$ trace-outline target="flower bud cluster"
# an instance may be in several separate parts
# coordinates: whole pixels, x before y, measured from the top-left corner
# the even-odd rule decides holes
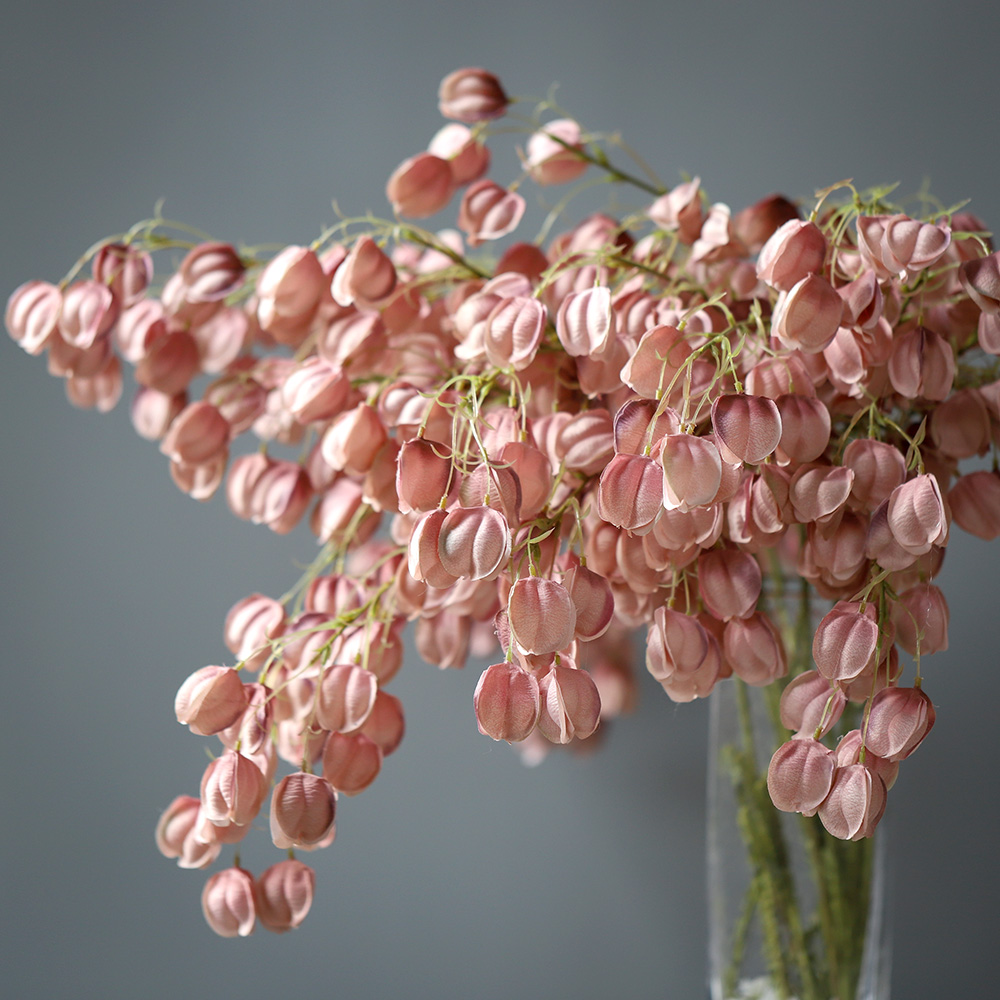
[[[386,191],[397,220],[344,220],[310,246],[288,246],[273,256],[169,235],[159,219],[105,244],[89,259],[90,278],[22,284],[7,303],[7,330],[30,355],[44,354],[75,404],[109,410],[122,392],[122,359],[135,367],[132,420],[141,435],[159,442],[177,486],[202,501],[221,489],[235,516],[285,534],[305,519],[322,551],[286,604],[255,593],[232,608],[224,630],[236,667],[205,666],[177,692],[177,720],[222,744],[202,778],[200,797],[175,799],[157,829],[159,848],[183,867],[204,867],[244,836],[268,800],[271,838],[278,848],[310,850],[333,842],[337,801],[366,789],[403,736],[402,706],[385,688],[402,664],[402,630],[411,621],[422,658],[445,669],[462,667],[470,655],[490,658],[473,697],[479,731],[538,759],[547,747],[585,741],[635,700],[627,633],[646,628],[646,668],[675,702],[703,697],[732,674],[751,685],[783,684],[782,722],[797,735],[776,752],[767,781],[776,806],[814,815],[844,840],[871,834],[901,761],[932,727],[934,710],[920,686],[920,656],[947,648],[947,605],[934,580],[954,522],[983,539],[1000,535],[1000,477],[995,470],[959,473],[960,461],[995,452],[1000,439],[1000,267],[978,219],[962,212],[921,220],[897,211],[878,190],[829,208],[829,191],[806,219],[788,199],[773,195],[737,213],[706,198],[697,178],[668,191],[613,166],[596,140],[568,118],[539,123],[522,156],[523,175],[510,185],[490,179],[489,124],[509,103],[498,80],[482,69],[460,69],[441,82],[440,111],[454,120],[392,173]],[[519,184],[561,185],[598,171],[642,190],[645,208],[626,223],[598,213],[540,245],[515,241],[491,260],[466,253],[517,231],[527,206]],[[298,926],[312,899],[312,872],[291,860],[254,879],[237,865],[211,878],[202,901],[209,924],[222,935]],[[811,669],[773,596],[792,579],[834,606],[814,631]],[[456,229],[433,234],[407,222],[443,212],[461,190]],[[183,248],[180,267],[154,286],[153,249]],[[898,646],[917,659],[916,681],[902,687]],[[841,734],[851,705],[864,717],[831,751],[820,741]],[[244,434],[259,444],[231,457]]]

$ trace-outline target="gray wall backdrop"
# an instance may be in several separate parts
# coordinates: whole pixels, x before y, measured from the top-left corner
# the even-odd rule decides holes
[[[470,704],[479,669],[443,674],[413,658],[392,687],[408,707],[408,739],[370,791],[341,805],[337,845],[317,855],[318,897],[305,927],[291,935],[227,942],[210,934],[198,910],[203,874],[182,872],[156,854],[151,829],[174,794],[196,791],[205,749],[171,718],[175,688],[192,669],[225,659],[220,623],[232,602],[253,590],[282,593],[314,548],[304,533],[282,540],[233,519],[220,498],[204,507],[178,493],[156,448],[134,436],[123,405],[107,418],[72,410],[58,381],[6,339],[0,343],[0,548],[3,660],[0,990],[7,998],[231,996],[473,997],[690,998],[704,996],[703,795],[707,708],[675,705],[647,682],[639,711],[609,732],[601,753],[585,758],[558,755],[533,771],[477,733]],[[946,202],[971,197],[973,210],[997,226],[996,17],[975,3],[825,4],[503,3],[54,3],[8,3],[0,36],[0,288],[5,296],[27,278],[59,279],[86,245],[147,215],[161,196],[169,213],[233,242],[309,241],[330,218],[334,196],[345,210],[387,212],[383,182],[399,160],[423,148],[437,127],[436,83],[455,66],[480,64],[497,71],[513,94],[542,95],[557,81],[561,101],[591,128],[620,130],[671,183],[686,169],[736,209],[775,189],[797,197],[849,175],[863,185],[897,179],[912,192],[927,175]],[[998,871],[995,733],[1000,684],[996,647],[998,550],[956,533],[942,580],[952,606],[952,649],[926,662],[926,688],[938,707],[938,726],[890,794],[896,900],[894,995],[902,999],[995,996]],[[263,830],[243,855],[255,871],[276,859]]]

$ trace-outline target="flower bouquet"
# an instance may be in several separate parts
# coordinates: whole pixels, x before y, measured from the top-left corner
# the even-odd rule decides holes
[[[882,190],[834,183],[803,207],[774,194],[734,214],[689,178],[669,189],[614,137],[591,133],[546,101],[524,116],[490,72],[462,68],[442,81],[438,102],[449,123],[387,180],[393,218],[341,218],[311,244],[264,250],[227,243],[156,215],[92,247],[58,285],[31,280],[9,297],[6,328],[28,354],[44,355],[75,405],[110,410],[124,392],[123,360],[134,365],[133,426],[165,453],[176,486],[201,501],[221,490],[236,516],[285,534],[306,518],[321,547],[301,579],[280,599],[254,593],[235,603],[223,626],[232,663],[197,668],[178,689],[175,716],[195,734],[216,738],[198,795],[179,795],[161,815],[155,842],[184,869],[226,864],[206,881],[201,901],[208,925],[226,937],[298,927],[312,904],[315,875],[300,855],[333,843],[339,801],[367,789],[404,737],[403,705],[387,688],[403,661],[403,631],[411,621],[419,655],[445,669],[487,657],[472,708],[480,731],[536,762],[553,747],[580,745],[636,698],[629,636],[645,629],[645,666],[674,702],[729,697],[734,727],[717,722],[716,779],[732,791],[732,824],[751,875],[735,900],[713,879],[713,995],[759,995],[846,1000],[885,976],[872,970],[873,838],[899,767],[934,725],[934,707],[922,687],[921,658],[947,647],[948,604],[934,583],[953,522],[981,539],[1000,535],[1000,480],[994,467],[959,471],[959,463],[994,451],[1000,425],[1000,260],[980,219],[925,195],[905,212]],[[568,220],[575,194],[596,181],[612,184],[636,204],[630,214]],[[266,806],[272,843],[288,855],[257,876],[240,866],[239,846]],[[490,136],[514,128],[528,136],[512,183],[490,180]],[[527,185],[566,190],[533,241],[520,240]],[[458,202],[457,229],[430,230],[417,224]],[[759,979],[744,963],[759,954]]]

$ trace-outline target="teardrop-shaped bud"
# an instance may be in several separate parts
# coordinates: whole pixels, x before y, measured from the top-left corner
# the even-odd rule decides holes
[[[667,434],[663,439],[659,457],[663,472],[663,506],[668,510],[678,509],[685,511],[713,502],[718,494],[722,480],[722,460],[717,447],[710,439],[689,434]]]
[[[255,881],[256,910],[259,921],[267,930],[277,933],[282,933],[300,926],[312,906],[315,884],[315,871],[297,859],[286,859],[273,865],[262,873]]]
[[[932,474],[922,474],[894,489],[890,495],[886,514],[889,529],[897,543],[905,550],[915,555],[922,555],[935,546],[945,545],[948,535],[948,524],[940,489],[936,477]]]
[[[857,603],[840,602],[823,617],[816,630],[812,646],[813,657],[820,674],[827,679],[837,681],[851,680],[862,672],[874,657],[879,635],[879,627],[873,616],[861,612]]]
[[[490,120],[505,114],[508,99],[498,78],[493,74],[483,69],[470,67],[456,70],[446,76],[441,82],[438,93],[439,109],[443,116],[467,123]]]
[[[759,611],[745,618],[732,618],[726,622],[723,638],[722,650],[734,673],[748,685],[762,687],[787,674],[787,657],[780,633],[768,616]]]
[[[460,507],[448,512],[441,523],[438,535],[438,555],[442,568],[453,577],[477,580],[493,578],[501,569],[509,557],[511,546],[511,531],[502,514],[490,507],[483,506],[467,508]]]
[[[256,916],[256,908],[253,877],[250,873],[240,868],[233,867],[219,872],[210,877],[202,892],[201,901],[204,916],[211,929],[217,934],[224,937],[246,937],[253,932]]]
[[[781,439],[782,431],[781,418],[776,403],[767,397],[738,394],[725,394],[718,397],[712,405],[711,414],[712,424],[723,460],[733,464],[740,462],[756,465],[772,454]]]
[[[298,772],[284,777],[275,788],[271,798],[270,815],[270,830],[273,844],[280,849],[299,847],[311,847],[324,841],[334,832],[336,805],[336,796],[330,784],[321,777],[303,772]]]
[[[518,579],[510,590],[507,605],[507,610],[511,633],[520,648],[527,653],[543,654],[554,653],[567,647],[573,640],[576,622],[576,611],[570,594],[564,585],[556,581],[536,576],[529,576]]]
[[[951,391],[956,372],[956,364],[953,350],[949,342],[932,330],[920,325],[909,330],[900,332],[893,337],[892,351],[887,368],[890,381],[896,392],[909,399],[922,398],[935,401],[943,401]]]
[[[335,732],[352,732],[362,726],[373,708],[378,686],[374,674],[357,665],[347,664],[336,664],[325,667],[320,683],[316,703],[316,717],[320,726],[327,730]]]
[[[948,649],[949,608],[944,593],[936,586],[929,583],[921,583],[900,594],[898,601],[893,603],[892,617],[897,629],[897,643],[912,655],[929,655]]]
[[[614,596],[609,583],[606,578],[582,565],[576,565],[563,577],[563,583],[570,595],[576,611],[575,637],[583,641],[591,641],[603,635],[609,627],[613,618],[615,606]]]
[[[826,279],[817,274],[810,274],[795,284],[790,291],[781,293],[775,306],[772,318],[772,333],[787,347],[800,350],[807,354],[820,352],[833,340],[841,321],[844,302]]]
[[[349,734],[331,733],[327,740],[323,755],[323,775],[337,792],[351,796],[358,794],[373,782],[381,769],[382,751],[378,745],[361,731]]]
[[[753,613],[761,592],[762,576],[759,564],[753,555],[733,549],[717,549],[701,553],[698,559],[698,588],[704,604],[715,617],[724,621],[734,618],[747,618]]]
[[[615,333],[614,314],[612,308],[610,287],[596,286],[579,292],[572,292],[563,299],[556,316],[556,330],[560,341],[568,354],[578,357],[600,354],[606,350]]]
[[[521,195],[504,188],[485,178],[471,184],[464,194],[460,205],[458,225],[467,236],[469,245],[475,247],[486,241],[496,240],[515,230],[519,224],[526,208],[526,203]]]
[[[650,529],[661,508],[663,499],[663,472],[660,466],[651,458],[636,454],[621,453],[614,456],[600,475],[597,502],[599,517],[618,527],[641,533]]]
[[[184,285],[184,297],[190,302],[195,303],[220,301],[239,289],[243,284],[244,267],[236,250],[229,244],[218,242],[204,242],[192,248],[182,262],[179,272]]]
[[[387,182],[386,193],[395,213],[414,218],[424,218],[435,214],[447,206],[455,189],[455,181],[451,165],[447,161],[428,151],[409,158],[397,167]]]
[[[370,236],[363,235],[356,241],[345,259],[336,270],[331,285],[331,292],[338,305],[348,306],[356,302],[362,306],[367,307],[388,297],[396,286],[397,276],[393,262]]]
[[[959,268],[959,278],[966,292],[985,314],[994,314],[1000,311],[1000,252],[995,252],[987,256],[967,261]]]
[[[242,681],[235,669],[219,666],[208,666],[196,671],[187,678],[178,691],[175,701],[175,712],[178,722],[189,726],[190,730],[197,735],[211,735],[228,727],[241,716],[247,705],[247,694]]]
[[[211,762],[204,773],[201,784],[200,796],[204,817],[214,825],[225,826],[231,823],[237,826],[245,826],[253,821],[260,809],[267,790],[267,784],[264,776],[253,760],[242,754],[227,748],[222,755]]]
[[[812,273],[821,271],[826,251],[826,240],[821,230],[812,222],[794,219],[784,223],[768,240],[761,249],[756,268],[758,277],[774,288],[789,292],[793,286]]]
[[[877,756],[893,761],[905,759],[914,751],[934,725],[936,714],[929,697],[918,687],[909,688],[887,687],[874,696],[865,734],[865,743]]]
[[[787,812],[799,812],[807,816],[814,815],[831,790],[836,768],[835,756],[817,740],[810,738],[792,739],[781,745],[775,752],[769,764],[767,776],[767,787],[772,802],[777,809]]]
[[[820,739],[827,734],[841,717],[847,700],[841,688],[828,680],[814,669],[798,675],[789,682],[782,692],[780,702],[780,717],[782,725],[794,732],[800,732]]]
[[[954,521],[966,532],[988,541],[1000,536],[1000,475],[986,470],[978,470],[962,475],[948,493],[948,501]]]
[[[885,782],[861,763],[836,768],[830,792],[819,808],[818,813],[825,828],[831,835],[843,840],[857,840],[872,834],[884,811],[886,799]]]
[[[584,740],[595,732],[600,720],[600,696],[595,683],[587,671],[574,667],[555,665],[539,681],[540,710],[538,720],[538,730],[550,742],[564,744],[575,738]]]
[[[536,183],[543,186],[572,182],[588,168],[588,161],[577,153],[583,149],[580,126],[572,119],[559,119],[547,123],[529,137],[524,164],[525,169]]]
[[[539,686],[535,675],[515,664],[506,662],[489,666],[482,674],[475,690],[474,705],[479,731],[495,740],[518,742],[527,738],[537,725],[539,711]]]

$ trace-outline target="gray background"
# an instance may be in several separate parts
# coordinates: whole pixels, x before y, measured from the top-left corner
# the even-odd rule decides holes
[[[187,735],[171,717],[175,688],[192,669],[225,658],[220,626],[229,605],[249,591],[283,592],[314,548],[305,534],[282,540],[233,519],[220,498],[204,507],[176,492],[157,449],[133,434],[123,405],[107,418],[72,410],[58,381],[4,338],[0,345],[0,444],[3,676],[0,991],[13,998],[226,996],[479,997],[699,997],[704,995],[703,794],[707,707],[676,707],[644,680],[642,705],[587,759],[558,754],[533,771],[476,732],[470,701],[479,670],[442,674],[413,657],[392,687],[408,708],[408,738],[368,793],[342,804],[336,846],[316,856],[318,897],[305,926],[293,935],[224,942],[207,931],[199,911],[202,873],[181,872],[155,852],[151,829],[174,794],[197,791],[205,742]],[[499,74],[511,93],[539,96],[558,81],[560,100],[592,129],[620,130],[672,184],[683,170],[700,173],[710,194],[738,208],[776,189],[797,197],[848,175],[863,185],[897,179],[910,192],[928,175],[945,201],[973,197],[972,209],[997,225],[996,17],[975,4],[706,4],[674,9],[659,3],[356,4],[173,3],[7,4],[0,36],[0,287],[5,295],[28,278],[58,279],[88,244],[145,216],[162,196],[168,213],[235,242],[308,242],[331,217],[332,197],[347,211],[388,212],[383,191],[387,174],[438,130],[436,83],[457,65],[485,65]],[[890,794],[896,901],[894,995],[900,998],[991,997],[998,978],[995,738],[1000,689],[996,649],[996,549],[956,533],[942,580],[952,607],[952,649],[926,662],[926,687],[939,709],[937,728]],[[243,857],[257,871],[276,859],[262,830]],[[512,179],[516,166],[498,157],[494,176]]]

